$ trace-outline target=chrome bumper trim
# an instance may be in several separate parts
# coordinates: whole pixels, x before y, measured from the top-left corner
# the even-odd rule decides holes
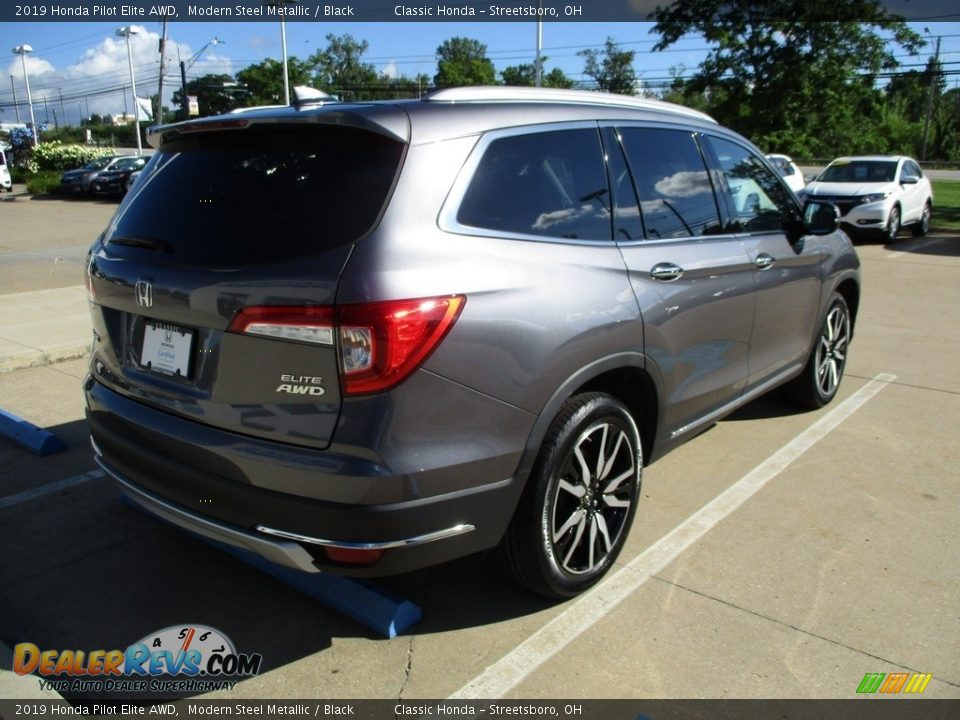
[[[322,539],[284,531],[261,525],[256,526],[256,530],[269,535],[299,542],[328,547],[357,550],[383,550],[409,547],[446,539],[470,532],[476,529],[473,524],[460,524],[452,527],[409,538],[391,541],[377,542],[351,542]]]
[[[308,573],[320,573],[311,556],[303,547],[292,542],[279,542],[241,531],[197,515],[163,500],[136,487],[105,462],[99,454],[94,457],[102,469],[118,482],[123,490],[131,500],[148,512],[186,531],[244,550],[255,553],[276,564]]]

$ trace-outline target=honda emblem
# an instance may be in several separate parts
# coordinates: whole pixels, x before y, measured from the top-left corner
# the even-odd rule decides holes
[[[153,288],[150,282],[142,280],[137,280],[135,287],[135,293],[137,304],[142,307],[149,308],[153,306]]]

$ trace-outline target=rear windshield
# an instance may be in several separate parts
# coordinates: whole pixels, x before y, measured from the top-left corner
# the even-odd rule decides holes
[[[403,144],[375,133],[346,127],[287,127],[272,125],[240,130],[198,134],[164,145],[144,170],[133,193],[128,195],[108,232],[107,245],[113,255],[140,257],[155,262],[225,267],[285,261],[314,254],[359,239],[374,225],[385,203],[402,157]]]

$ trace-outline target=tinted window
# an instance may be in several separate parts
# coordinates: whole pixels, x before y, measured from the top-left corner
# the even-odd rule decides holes
[[[642,239],[644,235],[640,214],[640,210],[632,177],[622,152],[619,133],[614,128],[604,128],[603,137],[614,200],[614,238],[620,240]]]
[[[620,133],[640,201],[642,215],[647,237],[652,239],[697,236],[719,233],[720,228],[719,215],[709,175],[693,136],[689,132],[642,128],[622,128]]]
[[[735,219],[731,231],[780,231],[789,219],[794,208],[782,183],[766,166],[760,158],[738,144],[712,136],[709,141],[717,157],[726,182],[725,190]]]
[[[610,239],[611,233],[608,190],[598,132],[594,129],[585,129],[527,134],[497,139],[489,144],[476,170],[458,210],[457,221],[463,225],[511,233],[579,239]]]
[[[909,160],[904,163],[904,165],[900,175],[912,175],[918,177],[924,177],[921,168],[914,162]]]
[[[897,165],[896,161],[857,161],[841,160],[835,162],[826,168],[817,180],[821,182],[890,182],[896,178]]]
[[[348,128],[258,128],[201,134],[164,145],[147,167],[119,210],[106,240],[114,254],[147,257],[152,261],[210,266],[233,266],[281,261],[302,257],[356,240],[371,228],[385,202],[402,155],[402,144],[374,133]],[[123,238],[149,241],[164,252],[151,252],[111,241]]]

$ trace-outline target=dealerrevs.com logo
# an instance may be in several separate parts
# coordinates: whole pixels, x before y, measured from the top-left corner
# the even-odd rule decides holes
[[[123,649],[70,650],[42,649],[32,643],[19,643],[14,647],[13,670],[19,675],[38,674],[42,687],[62,692],[201,692],[234,688],[237,678],[257,675],[261,669],[262,655],[238,653],[229,637],[214,628],[195,624],[168,627],[147,636]]]

